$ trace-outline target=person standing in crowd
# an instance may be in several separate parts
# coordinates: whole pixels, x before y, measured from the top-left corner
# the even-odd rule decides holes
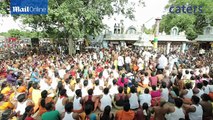
[[[121,53],[118,57],[118,69],[120,72],[123,68],[124,64],[124,59]]]

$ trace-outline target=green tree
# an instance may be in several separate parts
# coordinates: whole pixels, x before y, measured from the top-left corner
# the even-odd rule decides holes
[[[212,8],[213,4],[212,0],[169,0],[169,2],[167,6],[165,8],[169,11],[170,6],[181,6],[185,5],[192,6],[202,6],[202,13],[194,13],[190,14],[184,13],[177,14],[173,13],[169,13],[163,16],[160,25],[160,29],[161,33],[164,29],[166,33],[169,34],[172,27],[176,26],[179,28],[180,32],[183,31],[185,31],[187,36],[187,39],[192,40],[196,39],[199,34],[203,34],[203,28],[208,25],[207,24],[206,20],[209,19],[213,19],[213,10]],[[213,21],[212,22],[213,24]]]
[[[122,14],[126,16],[126,18],[134,19],[134,7],[136,4],[131,3],[126,0],[49,0],[48,9],[48,15],[28,15],[14,16],[14,18],[22,18],[24,24],[28,24],[31,27],[36,31],[39,29],[41,29],[50,37],[54,38],[61,37],[65,38],[66,42],[67,41],[69,37],[70,39],[81,38],[87,35],[91,35],[95,36],[102,32],[102,30],[107,26],[102,23],[104,16],[111,16],[116,13],[118,14]],[[144,4],[142,0],[136,0],[134,0],[139,2],[137,3]],[[4,7],[6,6],[5,4]],[[2,9],[5,10],[7,9]],[[6,12],[1,12],[4,13]]]

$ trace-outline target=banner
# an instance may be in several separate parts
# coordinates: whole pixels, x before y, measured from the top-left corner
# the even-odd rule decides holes
[[[12,15],[19,14],[48,14],[48,0],[10,0],[10,7],[11,13]]]

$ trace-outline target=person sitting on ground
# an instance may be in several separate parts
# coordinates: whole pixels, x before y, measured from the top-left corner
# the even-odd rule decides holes
[[[161,91],[160,90],[156,90],[156,86],[152,86],[152,91],[150,93],[152,98],[151,102],[151,106],[159,105],[161,97]]]
[[[79,90],[76,90],[75,94],[76,92],[76,96],[74,97],[73,106],[73,112],[79,113],[83,112],[83,105],[82,107],[83,103],[83,99],[82,96],[81,89],[77,89]]]
[[[130,109],[130,104],[129,103],[125,103],[123,107],[123,110],[120,110],[116,112],[115,119],[118,120],[134,120],[135,116],[135,112]]]
[[[0,94],[0,111],[3,111],[7,109],[13,109],[14,105],[9,101],[10,100],[3,95],[5,94]]]
[[[60,95],[56,102],[55,107],[56,111],[57,109],[60,114],[64,112],[65,112],[64,107],[65,105],[69,100],[66,93],[66,89],[62,89],[60,92]]]
[[[84,99],[84,106],[87,106],[85,105],[90,104],[92,106],[92,110],[95,111],[96,111],[99,101],[99,96],[94,96],[93,93],[93,89],[89,89],[88,92],[88,97],[87,95]]]
[[[52,97],[48,97],[48,92],[45,90],[41,92],[41,99],[39,101],[39,114],[40,116],[47,111],[45,107],[46,104],[51,102],[54,103],[54,101]]]
[[[137,95],[136,89],[133,85],[131,88],[131,93],[129,94],[128,95],[130,106],[131,109],[134,110],[138,109],[139,108],[139,104],[138,99],[139,101],[138,97],[138,93]]]
[[[43,120],[61,120],[61,117],[59,111],[55,110],[54,109],[54,105],[51,101],[49,104],[48,102],[45,106],[45,107],[47,111],[48,112],[43,113],[41,117],[42,119]]]
[[[68,102],[65,106],[65,112],[64,116],[62,120],[79,120],[79,116],[78,113],[74,113],[73,110],[73,103],[72,102]]]
[[[135,120],[150,120],[151,114],[151,112],[147,103],[145,103],[147,102],[143,103],[142,108],[139,108],[136,113]]]
[[[83,116],[83,120],[97,120],[97,117],[95,113],[92,113],[93,109],[93,106],[89,104],[86,104],[85,109],[84,108],[85,115]]]
[[[112,98],[109,94],[109,88],[104,88],[103,92],[105,93],[100,97],[99,109],[102,111],[104,111],[104,109],[106,106],[110,106],[112,109]]]
[[[118,89],[119,93],[115,95],[114,99],[116,106],[121,107],[124,105],[125,100],[126,96],[123,92],[123,87],[119,87]]]
[[[111,113],[111,107],[110,106],[106,106],[103,113],[101,113],[98,115],[100,120],[114,120],[114,115],[115,114]]]
[[[149,92],[149,88],[146,88],[144,91],[144,93],[139,95],[140,106],[141,105],[142,107],[144,103],[147,103],[150,108],[151,104],[151,98],[152,100],[150,93]]]

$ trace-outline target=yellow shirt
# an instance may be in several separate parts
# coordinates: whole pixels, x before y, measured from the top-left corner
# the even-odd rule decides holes
[[[1,94],[6,94],[10,92],[11,90],[12,89],[8,86],[4,88],[3,89],[1,92]]]
[[[4,111],[5,110],[11,108],[13,108],[13,104],[9,102],[5,102],[0,105],[0,110]]]

